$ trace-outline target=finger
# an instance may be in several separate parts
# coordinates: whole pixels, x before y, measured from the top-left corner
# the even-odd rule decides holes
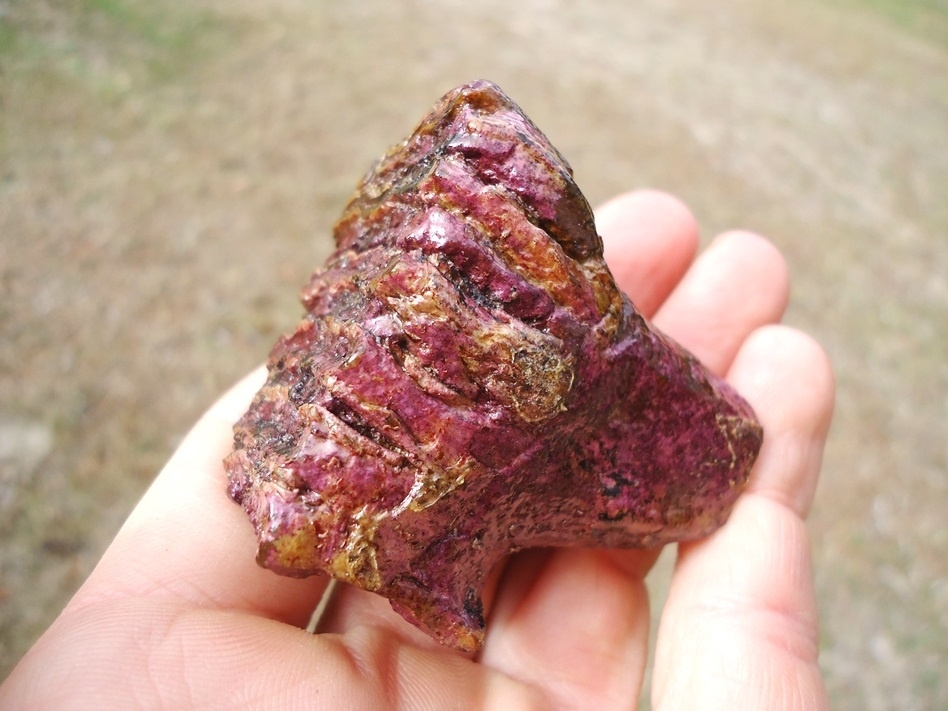
[[[786,327],[775,326],[757,330],[744,345],[733,363],[728,379],[751,400],[766,435],[746,492],[769,498],[791,510],[803,520],[808,516],[814,498],[824,449],[834,409],[835,385],[831,364],[822,348],[807,335]]]
[[[766,438],[784,445],[767,445],[754,470],[749,491],[739,499],[726,525],[704,541],[679,545],[679,556],[659,630],[653,685],[654,708],[755,708],[818,709],[828,707],[817,663],[818,647],[817,623],[808,538],[801,515],[807,511],[815,484],[833,400],[832,378],[825,355],[811,340],[787,327],[769,327],[754,334],[740,351],[728,378],[747,397],[763,421]]]
[[[596,226],[603,239],[605,259],[619,286],[643,314],[650,317],[679,281],[694,258],[698,243],[698,229],[693,215],[683,203],[669,194],[652,190],[644,190],[624,194],[609,201],[596,211]]]
[[[767,240],[755,234],[746,232],[730,232],[720,236],[703,252],[655,315],[654,323],[697,356],[712,371],[723,375],[747,335],[760,325],[779,321],[786,307],[789,295],[789,275],[785,260],[776,248]]]
[[[338,582],[329,593],[314,630],[315,634],[343,634],[361,627],[370,626],[416,647],[434,650],[446,651],[445,647],[421,630],[410,623],[397,613],[386,598],[378,594],[366,591],[346,583]],[[474,655],[466,655],[470,658]]]
[[[545,691],[557,709],[635,709],[646,660],[649,622],[647,593],[643,576],[654,560],[651,552],[639,551],[641,565],[636,567],[627,556],[617,556],[607,550],[561,549],[553,551],[533,551],[514,557],[502,581],[503,592],[491,613],[487,640],[481,655],[481,663]]]
[[[0,708],[76,708],[76,700],[95,700],[95,708],[382,709],[550,709],[550,702],[538,691],[459,656],[416,647],[366,624],[345,635],[315,635],[268,619],[230,611],[200,609],[179,602],[130,597],[67,611],[31,650],[0,690]]]
[[[145,595],[189,601],[200,606],[249,611],[304,627],[328,582],[322,577],[298,580],[276,575],[255,564],[256,541],[253,530],[242,509],[231,501],[226,494],[227,478],[221,463],[233,445],[232,425],[243,413],[266,376],[262,367],[233,387],[197,423],[139,503],[72,604],[89,604],[105,597]]]
[[[482,663],[545,693],[551,708],[634,708],[644,674],[649,624],[648,596],[643,580],[658,551],[596,551],[569,549],[565,550],[530,550],[512,557],[500,584],[503,592],[489,614],[487,640],[479,658]],[[370,625],[419,648],[438,649],[438,644],[396,615],[384,598],[343,585],[334,594],[316,631],[322,633],[345,633]]]

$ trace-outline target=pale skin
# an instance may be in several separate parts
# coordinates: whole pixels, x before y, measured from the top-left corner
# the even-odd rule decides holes
[[[649,628],[649,603],[644,577],[659,555],[655,550],[616,551],[573,549],[530,551],[512,557],[498,574],[489,605],[486,645],[475,657],[442,648],[409,625],[378,597],[342,585],[315,635],[304,629],[327,584],[326,578],[285,579],[255,565],[255,537],[243,511],[227,498],[221,461],[232,445],[231,427],[263,380],[258,369],[223,396],[195,426],[133,512],[83,587],[0,688],[0,709],[244,708],[263,709],[634,709],[643,683]],[[596,214],[608,261],[621,287],[650,319],[727,379],[750,401],[764,425],[766,437],[749,485],[724,527],[702,541],[679,545],[670,594],[661,616],[652,681],[652,704],[655,709],[827,709],[828,703],[818,664],[818,632],[806,519],[812,503],[834,400],[833,376],[824,352],[809,336],[779,324],[789,296],[789,277],[783,257],[765,238],[744,231],[722,234],[698,257],[696,223],[684,204],[661,192],[636,192],[611,200]]]

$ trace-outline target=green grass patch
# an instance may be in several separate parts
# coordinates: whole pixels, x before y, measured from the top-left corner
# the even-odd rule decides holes
[[[204,9],[171,0],[80,0],[76,2],[49,2],[41,14],[29,2],[16,7],[6,16],[0,18],[0,54],[14,73],[53,75],[103,96],[121,94],[133,85],[138,89],[192,72],[233,42],[233,29],[221,18]]]
[[[200,61],[223,39],[221,24],[211,14],[184,3],[140,0],[83,0],[78,9],[77,23],[90,37],[96,37],[98,46],[107,48],[123,67],[135,67],[150,79],[161,79],[173,76]]]
[[[186,5],[157,2],[142,2],[138,0],[84,0],[81,12],[87,22],[98,23],[101,30],[120,36],[125,42],[135,42],[167,55],[167,59],[173,60],[176,53],[189,52],[200,47],[203,39],[213,32],[213,22],[208,14],[193,10],[188,11]]]
[[[11,21],[5,17],[0,17],[0,56],[8,54],[13,51],[16,39],[16,35]]]
[[[839,4],[845,7],[866,9],[889,21],[893,24],[916,36],[933,42],[944,49],[948,49],[948,0],[834,0]]]

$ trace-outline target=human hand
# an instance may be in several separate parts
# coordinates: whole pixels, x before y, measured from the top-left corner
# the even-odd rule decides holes
[[[228,499],[221,461],[232,446],[232,426],[264,379],[260,369],[225,394],[195,426],[129,518],[86,583],[0,689],[0,709],[131,708],[424,709],[633,709],[643,681],[650,611],[644,578],[659,552],[571,549],[527,551],[512,557],[501,572],[489,611],[486,644],[474,658],[441,647],[403,620],[381,597],[340,584],[315,636],[304,629],[328,582],[320,576],[299,581],[278,576],[254,564],[255,538],[243,511]],[[747,233],[730,233],[718,239],[694,262],[697,239],[693,217],[668,195],[649,192],[624,195],[605,205],[596,218],[608,261],[620,285],[647,317],[730,381],[751,402],[765,428],[765,441],[749,484],[725,526],[704,540],[680,545],[669,597],[661,618],[652,685],[653,708],[818,709],[829,706],[817,664],[817,621],[805,519],[813,498],[833,402],[833,378],[823,350],[803,334],[779,325],[790,289],[784,260],[766,240]]]

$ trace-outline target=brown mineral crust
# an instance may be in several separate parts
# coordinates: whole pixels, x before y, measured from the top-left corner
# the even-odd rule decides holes
[[[468,650],[480,647],[485,629],[480,593],[490,569],[512,551],[533,546],[644,546],[704,536],[723,523],[746,481],[761,442],[762,430],[742,398],[680,347],[652,329],[617,288],[604,262],[589,206],[573,181],[570,167],[520,109],[493,84],[476,81],[446,94],[408,139],[382,158],[362,182],[335,230],[337,250],[301,292],[307,315],[295,332],[281,339],[271,352],[268,380],[235,428],[235,450],[226,461],[232,498],[244,507],[259,535],[259,563],[288,576],[324,573],[387,596],[402,615],[446,644]]]

